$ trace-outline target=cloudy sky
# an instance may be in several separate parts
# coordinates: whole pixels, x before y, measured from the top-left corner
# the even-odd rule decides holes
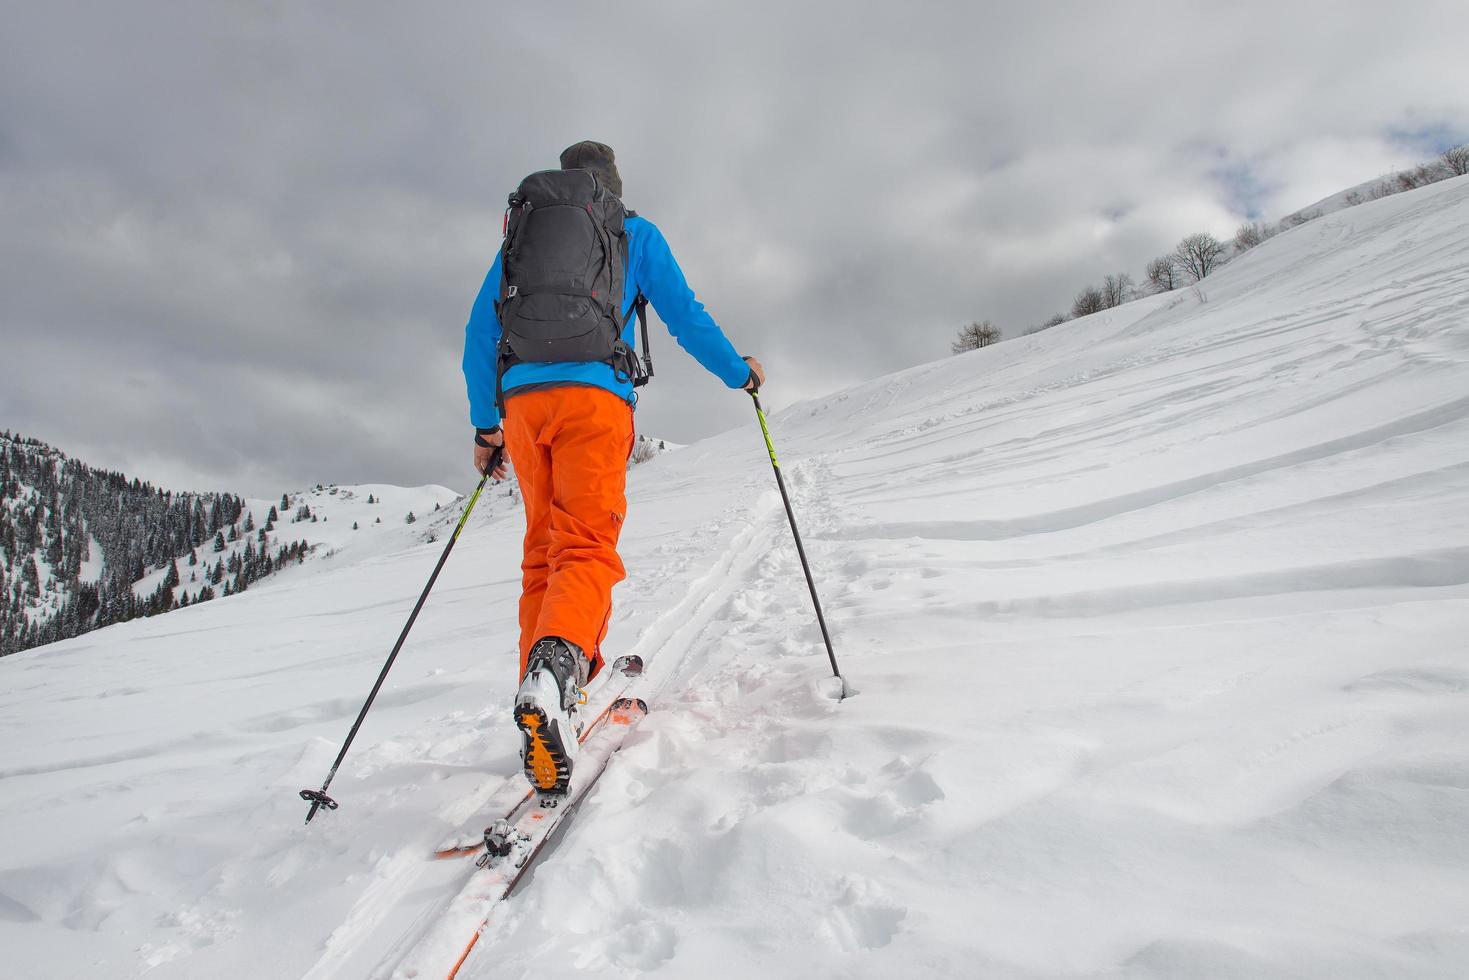
[[[228,489],[262,497],[318,481],[469,484],[467,411],[459,365],[465,316],[498,244],[504,198],[524,173],[554,165],[563,146],[588,137],[616,147],[629,204],[662,226],[695,288],[742,351],[759,355],[771,370],[768,400],[776,407],[941,356],[964,321],[989,317],[1012,335],[1066,307],[1078,286],[1143,264],[1195,229],[1226,235],[1245,217],[1271,218],[1469,139],[1469,3],[979,3],[191,3],[136,0],[128,4],[5,3],[0,52],[0,426],[40,437],[81,458],[182,489]],[[655,331],[657,379],[638,412],[642,431],[683,442],[748,422],[748,401],[724,388]]]

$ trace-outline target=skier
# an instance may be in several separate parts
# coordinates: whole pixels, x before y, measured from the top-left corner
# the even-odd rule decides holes
[[[506,462],[513,460],[526,513],[519,620],[520,680],[513,714],[522,734],[522,760],[527,777],[541,793],[566,793],[572,770],[585,686],[604,666],[600,648],[610,620],[612,587],[626,575],[616,548],[626,509],[624,473],[634,442],[634,390],[652,374],[636,357],[632,313],[642,321],[646,359],[645,301],[651,303],[678,343],[731,389],[757,389],[765,380],[759,360],[741,357],[691,290],[658,227],[622,207],[622,185],[611,147],[586,140],[569,147],[560,156],[561,171],[528,176],[511,199],[505,240],[475,300],[467,326],[463,363],[474,436],[474,466],[483,475],[499,446],[506,452],[493,477],[506,478]],[[594,321],[607,336],[598,341]]]

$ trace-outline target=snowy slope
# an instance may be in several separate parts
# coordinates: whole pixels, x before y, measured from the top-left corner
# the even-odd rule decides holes
[[[175,598],[194,597],[207,582],[209,569],[218,562],[228,564],[233,556],[244,556],[247,547],[259,546],[258,532],[266,526],[272,509],[277,513],[276,523],[265,539],[265,550],[273,556],[279,548],[304,541],[313,560],[330,559],[345,551],[354,557],[386,550],[393,551],[432,534],[431,525],[443,525],[444,507],[453,505],[458,496],[454,491],[435,485],[411,488],[376,484],[355,486],[322,486],[284,494],[281,499],[246,499],[244,512],[256,529],[225,543],[223,550],[216,552],[211,540],[194,549],[194,565],[187,554],[174,560],[180,572],[180,585],[175,588]],[[134,593],[141,598],[156,590],[166,577],[166,564],[150,572],[132,584]],[[304,504],[311,516],[297,516]],[[234,573],[227,573],[224,580],[234,582]],[[413,524],[406,523],[409,514],[415,517]]]
[[[855,699],[836,704],[757,428],[752,425],[634,467],[618,609],[607,649],[646,657],[654,710],[525,891],[498,910],[461,976],[1100,977],[1458,977],[1469,973],[1469,336],[1469,177],[1327,215],[1271,239],[1192,291],[1156,297],[791,408],[771,421]],[[388,977],[464,880],[467,864],[424,859],[446,832],[483,823],[485,801],[518,778],[510,714],[519,524],[512,500],[498,495],[467,531],[335,786],[342,808],[304,829],[296,789],[318,783],[442,546],[408,538],[269,578],[248,593],[0,660],[0,942],[17,977]]]
[[[1331,213],[1369,201],[1404,192],[1404,177],[1411,181],[1409,187],[1426,185],[1442,179],[1452,179],[1452,172],[1440,158],[1422,161],[1401,171],[1390,172],[1337,192],[1296,211],[1282,222],[1282,226],[1289,227],[1305,219]]]

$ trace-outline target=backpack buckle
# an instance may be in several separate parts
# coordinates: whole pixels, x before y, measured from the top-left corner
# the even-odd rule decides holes
[[[518,295],[518,285],[510,285],[507,287],[506,298],[508,299]]]

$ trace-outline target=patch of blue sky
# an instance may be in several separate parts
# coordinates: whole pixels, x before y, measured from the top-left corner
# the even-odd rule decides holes
[[[1445,120],[1388,127],[1383,134],[1384,138],[1394,145],[1414,154],[1425,157],[1440,154],[1446,150],[1469,142],[1469,133]]]
[[[1271,190],[1251,163],[1247,161],[1226,157],[1210,169],[1210,177],[1219,187],[1223,193],[1225,204],[1233,212],[1243,214],[1249,221],[1259,220],[1262,216],[1262,208]]]

